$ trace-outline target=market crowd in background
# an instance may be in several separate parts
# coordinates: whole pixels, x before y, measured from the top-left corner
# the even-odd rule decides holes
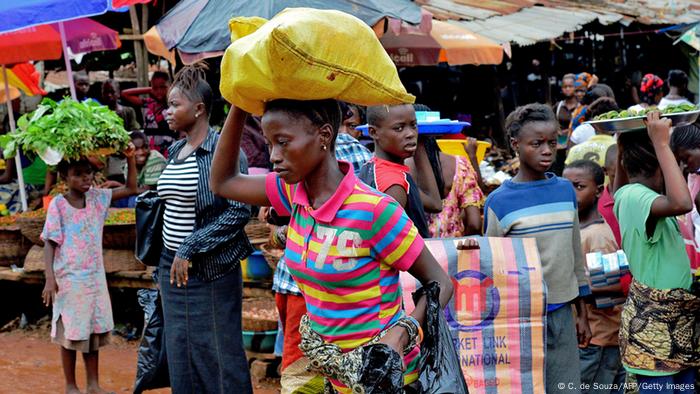
[[[327,177],[338,177],[341,192],[374,205],[345,207],[349,210],[386,210],[386,224],[409,218],[404,227],[397,226],[384,256],[364,256],[399,268],[419,264],[425,280],[444,281],[443,275],[426,275],[436,262],[422,254],[422,238],[445,238],[475,235],[536,238],[547,289],[546,392],[559,392],[558,382],[593,383],[619,388],[595,392],[623,392],[623,382],[694,384],[700,356],[685,337],[697,338],[695,320],[697,301],[690,261],[695,261],[700,238],[700,216],[697,209],[700,162],[700,127],[697,123],[674,128],[654,111],[646,115],[647,132],[612,134],[594,128],[586,122],[611,111],[638,110],[693,103],[687,92],[688,78],[682,70],[670,70],[664,75],[644,74],[639,84],[631,88],[633,103],[626,108],[619,103],[619,92],[583,70],[561,76],[559,98],[551,103],[535,102],[512,109],[504,123],[509,146],[493,147],[494,155],[517,159],[508,178],[499,184],[481,172],[490,166],[476,161],[476,141],[466,129],[463,141],[467,157],[444,154],[434,139],[417,133],[416,111],[431,111],[426,105],[362,106],[328,100],[307,103],[281,100],[269,103],[262,119],[232,108],[224,125],[211,120],[218,95],[207,81],[207,68],[187,66],[174,77],[163,71],[153,72],[149,86],[121,90],[119,82],[109,79],[92,90],[86,73],[75,74],[80,100],[97,100],[118,114],[129,131],[134,149],[108,158],[84,163],[56,177],[39,158],[21,157],[22,169],[9,159],[0,178],[0,202],[13,211],[19,210],[16,171],[23,171],[29,194],[38,205],[42,195],[75,187],[66,174],[96,169],[95,190],[109,189],[113,192],[93,195],[100,213],[108,206],[134,207],[133,195],[156,189],[166,201],[164,236],[166,248],[157,278],[163,301],[171,380],[175,393],[192,386],[214,393],[209,385],[224,380],[246,393],[252,390],[243,351],[237,343],[229,343],[216,327],[240,331],[241,299],[223,297],[228,293],[240,293],[240,268],[231,268],[251,251],[242,229],[251,214],[247,204],[273,207],[255,210],[262,219],[274,225],[280,234],[294,234],[294,243],[314,215],[291,209],[293,205],[311,203],[290,190],[273,169],[281,160],[272,153],[268,131],[304,126],[321,128],[324,144],[290,145],[298,162],[306,154],[320,163],[337,163],[328,169]],[[342,311],[317,306],[336,296],[327,290],[313,291],[314,309],[307,309],[312,284],[294,257],[283,258],[275,271],[273,288],[281,319],[282,388],[287,393],[319,379],[318,373],[307,371],[309,358],[299,349],[310,325],[330,336],[369,336],[365,331],[336,331],[301,318],[307,314],[316,319],[342,316]],[[618,284],[602,288],[591,285],[585,260],[588,253],[608,254],[623,250],[631,268]],[[363,215],[329,218],[339,228],[360,227]],[[595,298],[612,294],[630,298],[626,304],[600,307]],[[408,352],[404,359],[406,384],[414,382],[415,354]],[[209,256],[189,279],[187,262],[200,253]],[[60,239],[60,226],[49,223],[44,237]],[[193,339],[201,346],[192,355],[179,345]],[[230,164],[216,159],[217,149],[229,149]],[[244,174],[267,175],[266,181],[246,183]],[[394,310],[401,301],[396,297],[380,307]],[[348,288],[359,285],[359,277],[343,278]],[[102,345],[98,337],[95,344],[79,344],[92,351]],[[334,389],[347,390],[337,379],[329,379]],[[531,82],[536,83],[539,64],[534,61]],[[194,329],[186,324],[191,318],[203,322]],[[216,313],[210,307],[216,303],[227,313]],[[365,242],[379,242],[379,228],[376,233]],[[100,97],[89,97],[89,91],[101,91]],[[13,101],[16,111],[22,112],[21,102]],[[184,279],[189,293],[178,287]],[[544,93],[533,87],[533,98]],[[357,128],[367,123],[367,135]],[[65,327],[59,325],[59,342]],[[73,343],[68,349],[84,349]]]

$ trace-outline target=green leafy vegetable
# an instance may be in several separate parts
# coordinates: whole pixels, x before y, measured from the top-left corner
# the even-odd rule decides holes
[[[593,120],[609,120],[640,116],[645,116],[648,112],[655,111],[659,111],[663,114],[670,114],[686,112],[698,110],[698,107],[692,104],[680,104],[676,105],[670,105],[661,110],[654,106],[637,111],[633,110],[612,111],[596,116]]]
[[[75,160],[89,155],[101,149],[107,149],[115,151],[122,151],[127,147],[130,140],[129,135],[124,128],[122,118],[108,108],[90,100],[80,102],[67,98],[58,103],[48,98],[44,98],[36,110],[19,118],[16,132],[0,140],[0,145],[3,149],[5,157],[13,157],[18,148],[27,153],[40,153],[50,148],[61,153],[64,159]]]

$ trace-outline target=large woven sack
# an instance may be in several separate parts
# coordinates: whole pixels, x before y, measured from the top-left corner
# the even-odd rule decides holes
[[[257,17],[236,17],[229,21],[232,43],[227,49],[222,59],[220,91],[225,99],[248,112],[258,115],[263,114],[265,102],[278,99],[313,100],[333,98],[362,105],[414,103],[415,97],[407,93],[400,80],[395,66],[370,27],[356,17],[339,11],[304,8],[287,8],[268,21]]]
[[[522,238],[488,238],[478,237],[479,250],[458,250],[456,245],[460,239],[428,239],[425,244],[437,261],[451,278],[454,285],[454,294],[445,309],[445,314],[459,358],[463,374],[471,394],[504,394],[508,393],[537,394],[545,392],[544,371],[545,362],[546,314],[545,287],[539,253],[534,239]],[[410,313],[415,308],[411,295],[421,284],[407,272],[401,272],[400,278],[406,312]]]

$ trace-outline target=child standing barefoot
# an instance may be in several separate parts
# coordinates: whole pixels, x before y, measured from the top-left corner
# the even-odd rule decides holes
[[[136,168],[132,146],[126,153],[128,160],[127,186],[116,189],[92,189],[94,170],[87,160],[61,162],[58,166],[58,171],[70,190],[65,194],[54,198],[48,208],[46,222],[41,237],[45,241],[44,253],[46,282],[42,295],[45,305],[53,304],[51,337],[53,342],[61,345],[61,357],[65,380],[65,393],[80,393],[75,380],[76,352],[82,352],[85,364],[89,394],[101,394],[106,392],[98,384],[98,349],[109,342],[109,334],[113,327],[112,315],[102,256],[102,237],[103,227],[111,201],[121,199],[137,193]]]

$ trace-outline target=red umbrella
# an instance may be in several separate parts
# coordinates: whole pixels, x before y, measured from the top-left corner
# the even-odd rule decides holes
[[[51,60],[60,58],[63,47],[62,42],[61,31],[63,27],[66,50],[70,49],[71,54],[76,54],[104,50],[118,49],[122,45],[118,36],[118,32],[88,18],[80,18],[59,23],[35,26],[7,33],[0,34],[0,64],[10,64],[32,60]],[[68,71],[72,97],[75,97],[72,81],[72,72],[69,59],[66,59],[66,67]]]
[[[61,58],[62,50],[60,35],[51,25],[40,25],[12,32],[0,34],[0,64],[10,64],[24,62],[30,60],[52,60]]]
[[[132,5],[137,4],[144,4],[149,2],[152,0],[112,0],[112,8],[115,8],[114,9]]]
[[[116,49],[121,45],[117,32],[87,18],[80,18],[54,24],[34,26],[11,32],[0,34],[0,65],[2,65],[2,79],[4,79],[5,97],[11,97],[9,78],[5,65],[24,62],[31,60],[46,60],[59,59],[63,50],[69,79],[71,94],[74,99],[76,98],[75,89],[72,79],[72,73],[69,55],[69,50],[74,53],[84,53],[97,50]],[[26,195],[23,178],[20,170],[18,174],[23,210],[26,211]],[[14,115],[8,100],[8,109],[11,129],[14,133]],[[17,162],[18,168],[21,168],[21,163]]]

